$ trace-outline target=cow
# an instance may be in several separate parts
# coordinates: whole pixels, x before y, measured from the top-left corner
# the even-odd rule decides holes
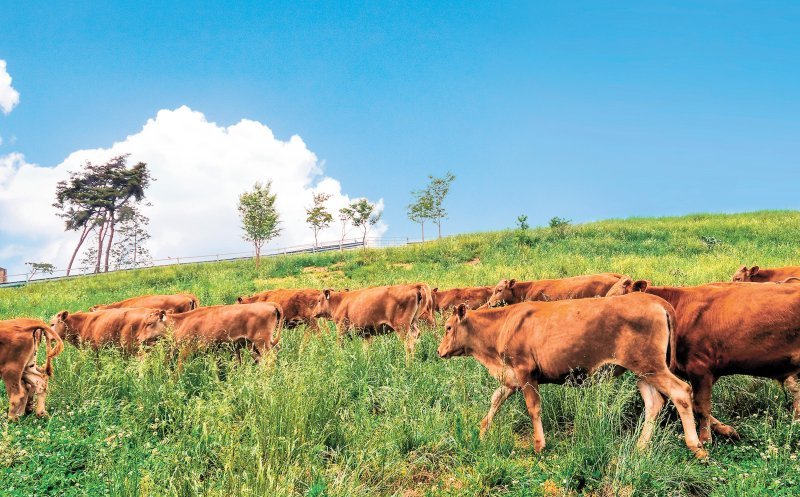
[[[731,282],[781,282],[793,277],[800,277],[800,266],[790,266],[775,268],[761,268],[758,266],[753,266],[749,268],[746,266],[742,266],[733,274]]]
[[[800,369],[800,285],[790,284],[713,283],[690,287],[653,286],[646,280],[633,281],[629,278],[615,289],[615,293],[645,292],[663,298],[675,308],[677,319],[675,329],[675,353],[672,357],[670,367],[673,372],[689,380],[694,390],[694,410],[698,418],[700,441],[711,440],[711,431],[738,440],[738,432],[711,416],[711,397],[713,384],[722,376],[740,374],[770,378],[784,383],[785,388],[794,396],[794,418],[800,418],[800,388],[796,377]]]
[[[159,309],[176,313],[186,312],[195,309],[199,306],[198,300],[196,296],[192,294],[168,294],[166,295],[149,295],[136,297],[109,304],[101,305],[96,305],[90,308],[91,313],[92,311],[123,308],[142,308]]]
[[[327,288],[320,293],[312,315],[316,318],[327,318],[333,320],[341,337],[354,329],[366,336],[392,331],[396,332],[405,343],[406,351],[411,354],[419,334],[418,320],[426,318],[426,313],[432,313],[431,292],[430,287],[424,283],[373,287],[345,292],[337,292]]]
[[[259,302],[273,302],[279,305],[283,311],[283,317],[285,325],[288,329],[302,324],[306,324],[315,331],[319,329],[316,322],[312,314],[313,309],[319,297],[320,291],[316,289],[276,289],[264,291],[250,296],[241,296],[236,300],[240,304],[247,304]]]
[[[136,353],[142,345],[152,342],[165,335],[167,330],[166,315],[166,310],[141,308],[120,308],[85,312],[70,313],[66,310],[58,313],[52,318],[51,324],[55,332],[65,341],[77,347],[87,345],[96,351],[105,346],[111,346],[120,347],[127,354]]]
[[[446,312],[461,303],[465,303],[468,308],[473,309],[480,307],[488,301],[493,292],[495,287],[491,286],[481,286],[477,287],[466,287],[443,290],[436,288],[432,289],[433,301],[433,309],[438,312]]]
[[[175,342],[181,347],[179,359],[179,368],[185,358],[198,349],[228,343],[232,344],[240,361],[240,349],[244,347],[249,348],[256,363],[260,363],[268,351],[279,344],[283,322],[283,311],[278,304],[260,302],[250,304],[209,306],[182,313],[168,315],[168,323],[173,328]]]
[[[9,400],[8,418],[14,422],[24,413],[33,411],[34,396],[36,398],[36,416],[41,417],[46,416],[45,404],[48,380],[53,373],[52,360],[63,351],[63,342],[44,321],[23,318],[0,321],[0,376],[4,381]],[[43,370],[36,365],[36,354],[41,341],[46,341],[46,362]]]
[[[609,289],[624,276],[616,273],[601,273],[597,274],[578,276],[560,279],[551,279],[519,282],[514,279],[503,279],[495,286],[492,295],[488,298],[487,307],[493,307],[504,304],[513,304],[525,301],[549,301],[586,298],[600,296],[605,296]]]
[[[590,372],[610,363],[631,371],[639,378],[637,384],[645,404],[645,422],[638,443],[643,448],[651,438],[656,418],[664,403],[663,394],[672,400],[678,411],[683,425],[687,447],[700,459],[707,456],[698,438],[691,403],[692,388],[672,374],[667,365],[670,329],[675,319],[674,311],[668,303],[657,297],[637,294],[612,298],[568,300],[552,302],[526,302],[504,307],[468,310],[465,304],[459,304],[446,322],[444,336],[437,350],[439,357],[471,356],[478,360],[501,384],[492,396],[490,409],[480,425],[481,437],[486,432],[499,408],[513,392],[522,390],[534,430],[534,451],[539,452],[545,448],[539,383],[562,383],[575,372]]]

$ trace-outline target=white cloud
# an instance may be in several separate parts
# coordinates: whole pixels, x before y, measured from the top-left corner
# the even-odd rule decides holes
[[[247,251],[251,248],[242,238],[236,205],[239,194],[248,189],[257,181],[272,180],[284,231],[269,247],[282,247],[312,242],[314,237],[305,222],[305,207],[311,203],[312,191],[323,191],[333,194],[327,205],[335,212],[350,201],[337,180],[323,175],[320,162],[298,135],[286,141],[278,140],[268,127],[256,121],[244,120],[227,127],[208,122],[203,115],[184,106],[174,110],[162,110],[145,124],[141,131],[108,148],[76,151],[55,167],[44,167],[27,163],[19,152],[0,157],[0,240],[3,244],[27,247],[27,260],[43,260],[64,268],[77,238],[76,233],[64,233],[62,223],[52,206],[56,183],[86,161],[104,162],[113,156],[130,153],[129,164],[141,161],[148,163],[155,181],[148,190],[147,197],[153,205],[144,211],[151,220],[149,246],[154,257],[159,258]],[[320,236],[321,240],[335,240],[339,238],[338,220]],[[381,235],[387,227],[381,223],[373,231],[374,235]],[[22,270],[21,260],[16,260],[13,269]]]
[[[6,68],[6,61],[1,59],[0,60],[0,110],[2,110],[4,114],[8,114],[19,103],[19,93],[11,85],[12,79]]]

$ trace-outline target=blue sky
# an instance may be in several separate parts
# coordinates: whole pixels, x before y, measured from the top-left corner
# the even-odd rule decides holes
[[[325,164],[325,174],[339,180],[348,195],[385,199],[388,236],[416,236],[418,229],[404,217],[410,191],[423,186],[427,174],[451,170],[458,176],[448,206],[452,214],[443,231],[453,233],[511,227],[517,215],[525,212],[536,225],[556,215],[580,221],[617,217],[798,207],[800,166],[800,4],[794,2],[566,2],[238,2],[227,4],[137,1],[133,2],[22,2],[3,12],[0,51],[21,97],[18,107],[0,119],[0,155],[21,151],[28,162],[54,166],[75,150],[108,146],[138,131],[157,111],[186,105],[222,126],[247,118],[267,124],[281,140],[297,133]]]

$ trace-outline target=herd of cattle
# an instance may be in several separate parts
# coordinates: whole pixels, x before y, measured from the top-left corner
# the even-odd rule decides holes
[[[576,373],[590,372],[610,363],[617,374],[629,369],[636,377],[645,408],[645,420],[638,444],[647,445],[665,396],[671,399],[681,419],[688,448],[700,459],[708,456],[702,445],[711,439],[711,431],[738,440],[737,432],[711,415],[712,386],[721,375],[744,374],[779,380],[793,396],[794,417],[800,417],[800,272],[800,267],[766,269],[741,267],[733,276],[732,281],[685,287],[652,286],[648,282],[613,273],[534,281],[501,280],[497,285],[443,290],[420,283],[337,291],[330,289],[271,290],[238,299],[238,304],[201,307],[196,297],[189,294],[145,296],[91,308],[89,312],[58,312],[49,323],[25,318],[0,321],[0,370],[9,396],[9,418],[14,420],[24,413],[46,414],[44,404],[54,358],[63,350],[63,340],[75,346],[117,346],[129,354],[170,333],[180,350],[179,364],[191,353],[214,344],[233,344],[238,358],[241,348],[249,350],[256,362],[280,342],[281,329],[303,324],[316,331],[320,317],[332,320],[341,336],[354,332],[366,337],[393,330],[403,339],[410,354],[420,333],[419,321],[435,326],[435,313],[448,313],[438,353],[441,358],[472,355],[501,383],[492,396],[489,410],[479,427],[483,436],[499,408],[512,393],[522,390],[534,430],[534,447],[537,452],[545,447],[538,384],[561,383]],[[46,343],[45,366],[37,365],[37,352],[42,340]]]

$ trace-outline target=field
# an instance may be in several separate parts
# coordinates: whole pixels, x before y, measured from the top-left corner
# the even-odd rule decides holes
[[[439,359],[435,353],[441,331],[427,328],[412,360],[407,364],[402,344],[393,335],[378,338],[368,346],[356,338],[339,345],[332,330],[316,337],[301,328],[284,332],[281,348],[262,368],[247,361],[238,366],[229,350],[195,357],[178,374],[168,342],[158,344],[139,358],[126,358],[110,350],[95,354],[70,347],[56,360],[46,421],[29,417],[14,425],[0,420],[0,495],[305,495],[309,496],[556,495],[796,495],[800,493],[799,430],[791,421],[790,400],[777,383],[743,377],[724,378],[714,389],[715,415],[737,427],[743,439],[736,443],[716,438],[707,462],[695,461],[685,447],[675,415],[666,410],[649,450],[640,453],[634,448],[643,408],[632,377],[596,377],[590,387],[543,386],[542,395],[547,449],[539,456],[531,450],[531,424],[519,393],[502,408],[486,440],[478,440],[478,423],[485,414],[496,383],[473,358]],[[731,215],[697,215],[673,218],[612,220],[553,230],[509,231],[466,235],[404,248],[280,257],[266,260],[258,271],[250,261],[148,269],[0,290],[0,319],[27,316],[48,319],[57,311],[86,309],[91,305],[145,293],[194,292],[204,304],[234,303],[237,296],[272,287],[351,287],[418,281],[441,287],[493,284],[503,277],[533,279],[612,271],[652,280],[656,284],[688,285],[727,279],[740,264],[783,265],[800,262],[800,212],[769,212]],[[7,397],[1,393],[0,408],[7,409]]]

